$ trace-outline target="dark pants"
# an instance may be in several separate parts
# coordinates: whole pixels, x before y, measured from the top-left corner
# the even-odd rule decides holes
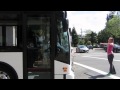
[[[115,55],[112,54],[108,55],[108,59],[110,66],[109,73],[114,74],[116,74],[115,67],[114,69],[113,60],[114,56]]]

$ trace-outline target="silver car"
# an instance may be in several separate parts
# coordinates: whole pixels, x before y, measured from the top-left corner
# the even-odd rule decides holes
[[[76,53],[82,52],[86,53],[87,52],[88,54],[89,50],[87,47],[88,46],[82,45],[78,45],[76,48]]]

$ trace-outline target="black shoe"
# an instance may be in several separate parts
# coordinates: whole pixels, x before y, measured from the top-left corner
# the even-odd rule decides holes
[[[111,72],[111,74],[116,74],[116,72]]]
[[[112,73],[108,73],[107,76],[108,76]]]

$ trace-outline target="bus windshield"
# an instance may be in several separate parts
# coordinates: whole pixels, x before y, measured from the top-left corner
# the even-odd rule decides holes
[[[57,22],[57,27],[58,31],[57,36],[57,60],[62,62],[67,63],[68,63],[69,65],[70,61],[69,57],[70,53],[69,40],[68,31],[64,31],[63,29],[63,25],[62,22],[63,24],[62,20],[58,19]]]

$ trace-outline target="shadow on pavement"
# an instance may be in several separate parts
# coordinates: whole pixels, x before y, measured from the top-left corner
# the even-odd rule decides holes
[[[91,77],[88,78],[91,79],[95,79],[100,78],[103,79],[101,78],[106,77],[110,75],[109,73],[105,75],[98,75],[94,76],[86,73],[83,74],[85,74]]]

